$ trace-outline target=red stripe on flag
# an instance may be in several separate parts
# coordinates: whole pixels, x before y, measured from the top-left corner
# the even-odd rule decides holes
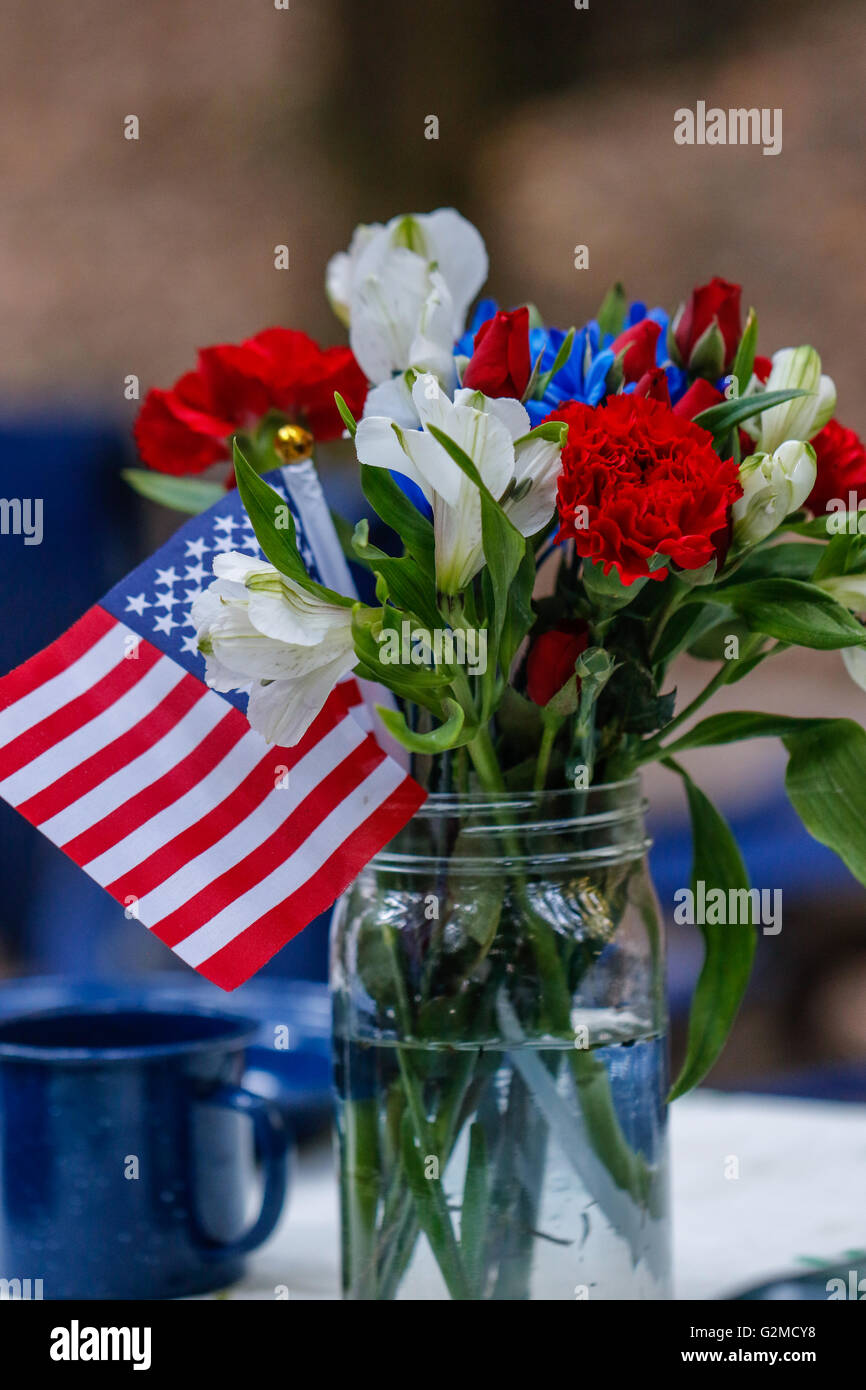
[[[136,659],[125,659],[120,648],[118,652],[118,664],[86,691],[8,743],[0,754],[0,769],[4,778],[10,776],[49,749],[90,722],[135,686],[162,657],[157,648],[141,641]],[[31,820],[25,804],[15,807]]]
[[[244,715],[230,707],[223,718],[192,751],[173,768],[118,808],[62,846],[63,851],[82,867],[100,856],[136,830],[147,821],[178,800],[194,786],[205,778],[250,730]]]
[[[106,611],[97,605],[92,608],[55,642],[0,679],[0,709],[4,709],[31,693],[41,685],[61,673],[101,639],[118,622]]]
[[[160,702],[135,725],[46,788],[18,806],[18,811],[35,825],[40,825],[69,806],[153,746],[171,730],[208,691],[193,674],[187,674]]]
[[[311,879],[276,908],[265,914],[212,956],[195,968],[199,973],[225,990],[233,990],[246,981],[317,915],[326,910],[351,883],[365,864],[399,832],[426,799],[426,792],[408,776],[345,843],[341,844]]]
[[[385,753],[374,745],[366,751],[363,745],[356,749],[325,777],[266,839],[254,847],[251,852],[189,899],[178,909],[152,926],[153,934],[170,946],[175,946],[285,863],[292,854],[303,846],[305,840],[385,758]]]
[[[107,887],[107,891],[121,902],[131,893],[140,899],[230,832],[255,810],[274,788],[276,766],[285,766],[290,770],[303,756],[317,745],[325,734],[345,717],[344,701],[333,692],[320,713],[300,742],[291,749],[273,746],[261,759],[249,774],[203,817],[157,850],[134,869]]]

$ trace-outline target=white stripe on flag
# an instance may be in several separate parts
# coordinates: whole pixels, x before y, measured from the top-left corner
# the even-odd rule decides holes
[[[53,784],[140,722],[169,692],[187,678],[187,673],[170,658],[161,657],[140,680],[104,710],[0,783],[0,794],[13,805],[17,806]]]
[[[323,820],[303,843],[283,864],[174,947],[175,953],[193,967],[197,967],[234,939],[246,927],[277,906],[298,889],[309,882],[338,848],[351,838],[358,828],[397,788],[405,778],[404,770],[386,758]],[[139,904],[143,918],[145,899]]]
[[[290,770],[287,788],[276,788],[248,815],[226,835],[203,853],[192,859],[140,900],[139,909],[141,920],[152,926],[182,907],[199,891],[258,848],[318,785],[364,741],[365,735],[355,721],[345,717]]]
[[[69,666],[10,705],[0,713],[0,748],[5,745],[84,693],[112,670],[124,656],[124,639],[129,630],[121,623],[106,633],[87,651]]]
[[[40,824],[40,829],[53,843],[62,845],[91,827],[157,781],[186,757],[225,717],[227,712],[225,702],[216,698],[212,703],[206,696],[197,701],[179,721],[151,746],[56,815]]]
[[[203,779],[116,844],[87,864],[87,871],[102,887],[112,884],[134,869],[157,850],[166,845],[233,794],[258,764],[267,750],[267,745],[260,736],[251,733],[243,736]],[[214,696],[223,707],[222,714],[228,708],[219,696]],[[91,827],[81,826],[82,831]]]

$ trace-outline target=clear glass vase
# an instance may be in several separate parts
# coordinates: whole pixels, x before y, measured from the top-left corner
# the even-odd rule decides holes
[[[331,936],[344,1297],[355,1299],[551,1300],[664,1298],[670,1295],[665,1096],[668,1084],[663,939],[646,861],[644,807],[637,779],[580,791],[432,796],[408,826],[366,867],[336,909]]]

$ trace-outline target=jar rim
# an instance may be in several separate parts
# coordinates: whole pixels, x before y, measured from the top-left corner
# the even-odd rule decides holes
[[[640,776],[636,774],[628,778],[588,787],[496,792],[483,791],[431,793],[404,828],[372,860],[377,867],[403,868],[441,857],[441,850],[435,847],[439,834],[453,821],[464,840],[459,862],[466,869],[482,864],[559,863],[564,861],[620,862],[644,856],[651,842],[645,833],[644,816],[649,804],[642,793]],[[515,831],[520,837],[520,846],[514,844]],[[432,836],[429,846],[423,838]]]

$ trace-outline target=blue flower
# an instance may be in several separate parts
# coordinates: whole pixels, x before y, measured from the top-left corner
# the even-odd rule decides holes
[[[612,349],[614,334],[602,333],[596,320],[591,320],[574,334],[569,356],[546,385],[543,397],[524,402],[534,427],[565,400],[574,400],[593,406],[597,405],[606,394],[607,378],[616,357]],[[679,399],[688,387],[688,374],[669,360],[667,349],[668,315],[660,307],[649,310],[643,302],[635,301],[630,304],[625,317],[624,328],[631,327],[648,317],[660,325],[656,354],[657,365],[665,370],[672,404]],[[550,371],[567,336],[563,330],[555,328],[535,328],[530,331],[530,351],[533,362],[541,355],[539,370],[541,376]],[[455,346],[455,355],[472,356],[474,337],[481,325],[495,314],[498,306],[493,300],[485,299],[478,304],[469,327]],[[634,382],[623,388],[628,392],[634,391]]]

